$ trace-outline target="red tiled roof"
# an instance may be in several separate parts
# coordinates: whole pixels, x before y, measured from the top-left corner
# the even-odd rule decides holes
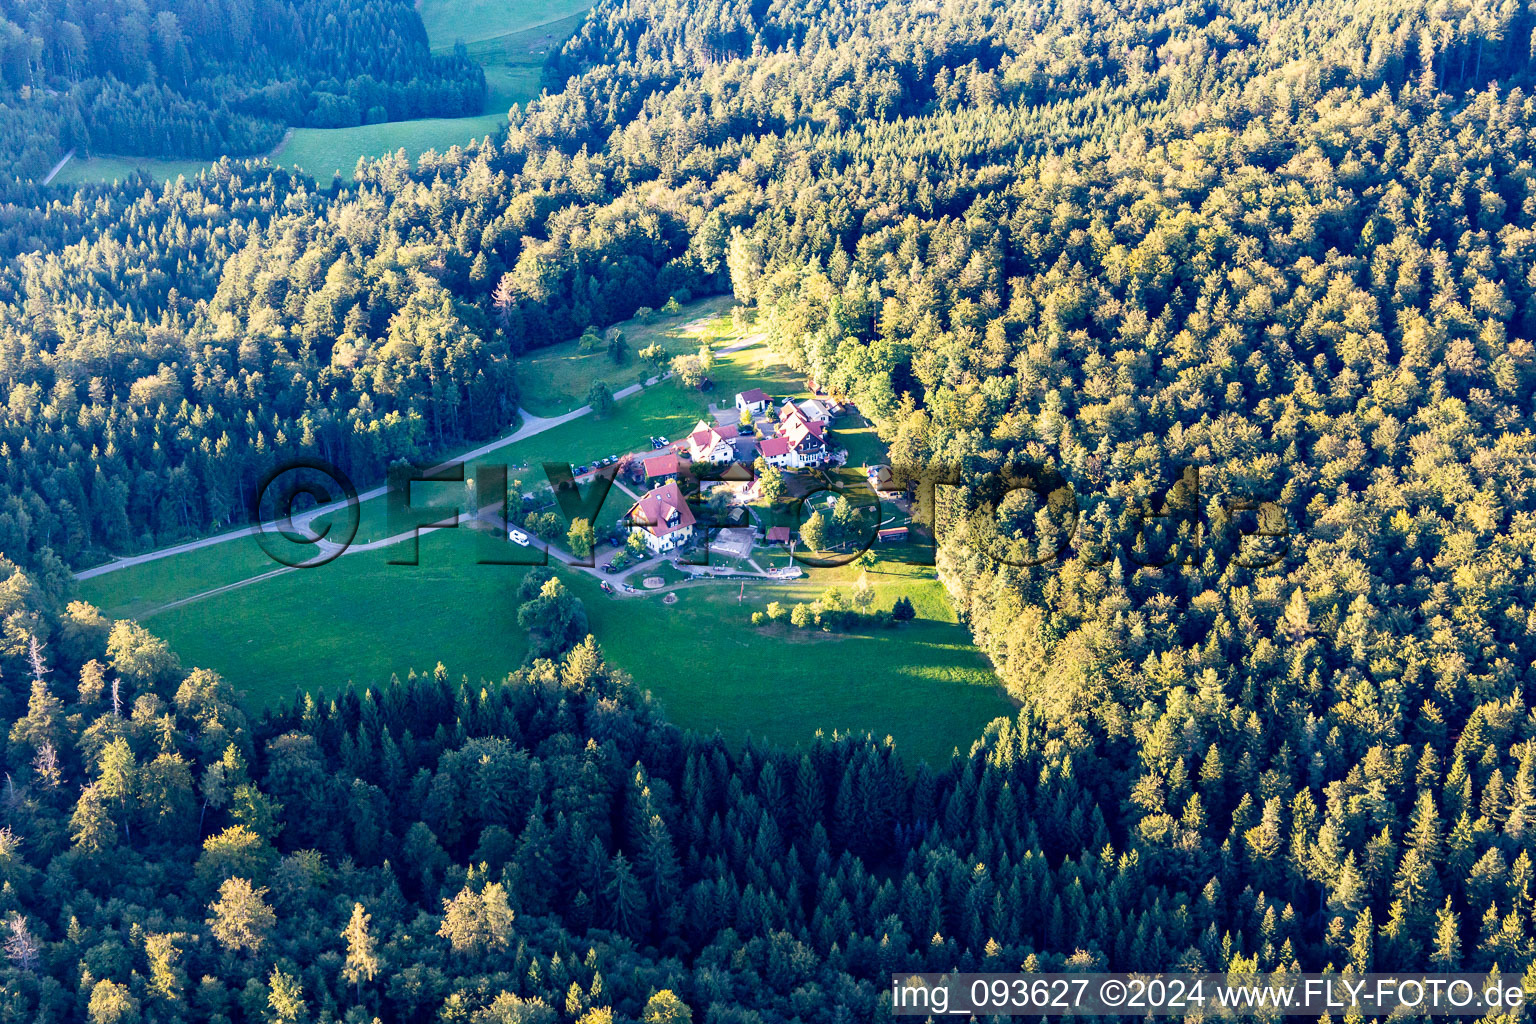
[[[764,439],[758,443],[759,452],[764,458],[775,457],[782,457],[788,454],[790,447],[789,441],[782,437],[774,437]]]
[[[817,449],[821,444],[821,435],[820,424],[811,424],[803,419],[792,419],[783,424],[783,434],[788,440],[791,447],[798,450],[803,446],[811,450]]]
[[[646,493],[627,513],[627,517],[632,525],[644,527],[655,536],[662,537],[695,524],[696,520],[687,503],[683,498],[676,482],[668,482]],[[669,522],[674,512],[678,514],[676,522]]]
[[[678,474],[679,469],[678,456],[674,451],[648,457],[643,461],[646,478]]]
[[[733,424],[727,424],[714,427],[704,427],[695,431],[690,435],[689,440],[695,448],[707,450],[722,442],[739,436],[739,427]]]
[[[770,542],[788,543],[790,539],[790,529],[785,526],[769,527],[765,538]]]
[[[767,394],[761,388],[755,388],[741,393],[737,396],[750,404],[766,403],[769,399]]]

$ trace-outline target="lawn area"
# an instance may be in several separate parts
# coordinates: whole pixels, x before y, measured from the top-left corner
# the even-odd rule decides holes
[[[97,606],[111,618],[138,618],[169,602],[242,580],[279,567],[261,548],[254,537],[242,537],[234,540],[147,562],[85,580],[77,584],[78,597]]]
[[[300,169],[325,186],[335,171],[350,181],[359,157],[377,158],[404,148],[412,160],[428,150],[443,151],[489,135],[496,138],[505,126],[507,111],[513,103],[524,104],[541,93],[543,64],[550,50],[575,31],[591,6],[590,0],[557,0],[549,4],[487,0],[426,0],[418,7],[435,53],[451,52],[456,42],[465,41],[470,57],[479,62],[486,71],[487,95],[482,115],[456,118],[425,118],[340,128],[297,128],[269,155],[273,165]],[[71,160],[53,180],[57,183],[79,184],[125,180],[137,170],[156,180],[191,179],[212,163],[204,160],[163,160],[130,156],[101,155]]]
[[[427,118],[330,129],[298,128],[273,155],[273,163],[305,171],[322,184],[328,183],[334,172],[339,171],[344,180],[351,180],[358,158],[378,158],[403,148],[413,158],[429,150],[445,152],[454,145],[463,145],[474,139],[498,135],[506,122],[505,109],[498,112],[460,118]]]
[[[770,600],[812,600],[826,587],[820,575],[799,584],[749,586],[741,603],[736,584],[682,587],[675,605],[663,605],[658,597],[614,599],[600,592],[594,578],[562,570],[562,578],[586,603],[592,628],[610,658],[661,699],[670,719],[687,728],[713,729],[738,742],[749,733],[787,744],[808,741],[818,728],[893,735],[909,757],[936,760],[969,743],[990,719],[1011,710],[986,663],[954,620],[938,582],[907,573],[871,574],[883,608],[901,594],[912,596],[922,618],[901,627],[843,635],[753,628],[748,618]],[[151,628],[170,642],[186,666],[214,668],[235,684],[251,711],[302,688],[333,693],[348,682],[373,683],[444,662],[454,678],[497,680],[518,666],[524,653],[523,633],[515,623],[514,593],[522,568],[475,564],[475,545],[460,531],[423,538],[418,567],[390,566],[393,548],[347,556],[321,568],[287,573],[163,612],[150,619]]]
[[[614,325],[625,335],[630,357],[624,365],[614,365],[603,349],[581,352],[578,338],[530,351],[519,358],[517,367],[521,406],[539,416],[558,415],[586,404],[589,387],[595,380],[605,380],[613,392],[655,374],[655,370],[635,355],[653,343],[660,344],[672,356],[696,352],[706,338],[718,349],[739,341],[726,314],[734,303],[730,296],[717,296],[684,305],[676,316],[655,315],[647,321],[632,319]],[[699,404],[706,412],[709,399],[719,401],[714,394]],[[717,360],[717,372],[728,359],[728,355]],[[714,393],[723,393],[726,389],[720,384]],[[734,389],[724,399],[734,401]],[[711,377],[721,380],[718,372]]]
[[[848,450],[849,457],[845,466],[859,471],[861,476],[866,465],[885,463],[887,459],[887,449],[878,437],[873,426],[864,426],[862,417],[849,413],[835,418],[831,427],[836,442]]]
[[[658,598],[614,599],[602,594],[588,576],[567,581],[586,602],[592,628],[612,661],[633,675],[663,702],[669,719],[684,727],[707,731],[717,728],[733,742],[751,733],[785,745],[808,741],[817,729],[890,734],[910,759],[943,760],[958,745],[963,751],[990,719],[1013,711],[984,658],[971,644],[963,627],[935,618],[922,618],[900,627],[848,634],[829,634],[751,627],[750,615],[771,600],[806,600],[825,589],[815,584],[747,586],[745,600],[738,603],[738,586],[729,583],[678,588],[676,605],[661,605]],[[936,580],[879,588],[885,607],[902,594],[930,594],[913,602],[923,616],[938,604],[952,617]]]
[[[473,564],[478,556],[472,538],[458,532],[424,536],[418,566],[390,565],[389,560],[404,555],[402,546],[348,555],[320,568],[291,572],[162,612],[148,620],[148,627],[171,644],[186,665],[216,669],[243,692],[245,705],[253,712],[300,689],[333,693],[348,683],[385,683],[393,671],[404,675],[412,668],[430,671],[439,660],[448,664],[456,677],[498,680],[521,663],[524,635],[515,622],[515,584],[523,568]]]
[[[591,0],[548,0],[544,2],[529,0],[419,0],[417,9],[435,52],[441,52],[461,41],[468,45],[494,40],[513,35],[524,35],[531,29],[582,14],[592,6]]]

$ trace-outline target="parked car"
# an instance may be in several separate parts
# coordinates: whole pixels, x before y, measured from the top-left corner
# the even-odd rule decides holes
[[[602,566],[602,571],[607,574],[613,574],[619,571],[612,563],[607,563]]]
[[[528,546],[530,543],[530,538],[524,531],[512,527],[509,531],[509,538],[514,542],[523,546]]]
[[[578,476],[586,474],[590,467],[586,465],[581,465],[576,468],[574,475]]]

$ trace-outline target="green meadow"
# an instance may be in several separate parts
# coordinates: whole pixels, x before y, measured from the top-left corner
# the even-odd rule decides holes
[[[481,115],[455,118],[425,118],[338,128],[296,128],[266,157],[273,165],[303,170],[325,186],[335,172],[350,181],[359,158],[378,158],[403,149],[412,160],[430,150],[440,153],[486,136],[496,137],[505,125],[508,108],[536,98],[542,90],[543,65],[549,51],[577,29],[591,4],[588,0],[559,0],[552,4],[482,0],[428,0],[418,6],[434,54],[449,52],[462,41],[469,55],[486,70],[487,96]],[[70,160],[54,180],[74,184],[123,180],[137,172],[158,180],[194,177],[211,162],[195,160],[165,160],[130,156],[100,155]]]
[[[747,586],[714,584],[678,587],[676,604],[663,605],[660,594],[618,598],[603,593],[589,575],[561,569],[561,578],[586,604],[591,629],[610,659],[661,700],[670,719],[683,727],[719,731],[734,742],[750,734],[787,744],[808,741],[818,729],[892,735],[909,757],[937,761],[978,734],[987,721],[1012,711],[986,663],[957,623],[937,581],[878,564],[871,574],[880,608],[911,595],[921,618],[901,626],[840,635],[751,625],[749,618],[769,601],[812,600],[825,588],[822,582]],[[526,568],[478,564],[477,538],[462,532],[442,532],[422,538],[417,566],[390,565],[403,552],[388,548],[345,557],[317,569],[291,572],[161,612],[148,621],[151,628],[170,642],[185,664],[213,668],[232,681],[252,710],[298,691],[335,692],[341,685],[374,683],[444,663],[453,678],[495,682],[517,668],[525,654],[524,637],[515,620],[515,588]]]
[[[919,618],[902,626],[836,634],[749,622],[774,599],[787,604],[814,601],[831,585],[850,589],[864,571],[851,565],[812,570],[795,583],[683,583],[671,567],[662,570],[678,601],[664,605],[661,593],[619,597],[605,594],[591,575],[560,567],[561,576],[587,607],[591,627],[609,657],[662,700],[672,721],[739,740],[750,734],[789,744],[806,741],[819,729],[891,734],[911,757],[942,759],[1011,707],[954,611],[917,547],[876,548],[881,559],[865,573],[880,609],[908,596]],[[330,692],[444,664],[456,679],[498,681],[522,664],[526,640],[516,622],[515,589],[527,567],[481,563],[527,553],[483,532],[457,528],[422,535],[413,566],[408,542],[347,554],[321,567],[281,572],[253,538],[239,538],[95,577],[79,584],[79,595],[113,617],[136,618],[172,644],[185,665],[212,668],[233,682],[251,711],[301,690]],[[759,341],[715,359],[713,391],[703,393],[666,380],[619,401],[610,417],[583,416],[491,452],[464,467],[469,480],[486,465],[507,465],[511,486],[528,492],[544,484],[543,461],[581,463],[642,448],[653,433],[677,438],[715,404],[730,405],[737,391],[758,386],[777,396],[804,396],[804,381]],[[614,367],[604,352],[582,354],[574,341],[523,356],[518,370],[526,399],[551,416],[581,407],[592,379],[605,378],[616,389],[647,370]],[[657,341],[673,355],[696,351],[704,338],[719,350],[748,339],[732,327],[726,297],[688,304],[678,315],[620,324],[634,350]],[[360,503],[357,544],[381,540],[401,532],[382,497]],[[879,440],[855,418],[846,416],[833,427],[861,460],[880,458]],[[413,496],[423,504],[467,507],[465,484],[442,483],[415,487]],[[615,487],[597,518],[606,529],[632,499]],[[758,550],[758,564],[789,564],[788,552]]]

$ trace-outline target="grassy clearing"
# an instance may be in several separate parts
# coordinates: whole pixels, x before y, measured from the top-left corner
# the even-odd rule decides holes
[[[524,637],[515,620],[515,585],[523,568],[475,565],[475,545],[453,534],[439,533],[422,538],[418,567],[388,564],[405,553],[400,546],[350,555],[322,567],[277,576],[157,614],[149,622],[154,632],[169,641],[185,665],[215,668],[235,685],[252,711],[299,690],[335,692],[349,683],[374,684],[414,668],[431,670],[439,660],[450,662],[456,677],[499,679],[518,666],[524,654]]]
[[[812,585],[747,586],[744,600],[738,601],[739,587],[728,584],[679,587],[674,605],[661,605],[659,598],[619,599],[604,596],[587,576],[567,581],[586,601],[593,629],[613,662],[638,677],[664,704],[670,719],[685,727],[703,730],[718,728],[730,739],[740,739],[750,732],[784,744],[808,741],[817,729],[892,734],[909,756],[935,761],[968,744],[988,720],[1012,711],[988,666],[960,626],[931,616],[897,628],[846,634],[807,633],[782,627],[752,628],[749,616],[771,600],[795,600],[823,589]],[[901,594],[913,595],[918,611],[949,608],[934,580],[879,587],[880,601],[887,607]]]
[[[96,605],[112,618],[140,618],[169,602],[243,580],[278,567],[262,549],[254,537],[243,537],[231,541],[140,564],[83,581],[77,585],[79,598]]]
[[[534,28],[569,19],[586,11],[592,6],[591,0],[550,0],[546,3],[527,0],[420,0],[417,9],[435,52],[441,52],[460,42],[470,45],[515,35],[524,35]]]
[[[734,303],[730,296],[718,296],[685,305],[677,316],[656,316],[646,321],[631,319],[615,325],[625,335],[630,357],[624,365],[615,365],[602,349],[583,353],[579,348],[579,338],[531,351],[518,359],[520,400],[524,408],[538,416],[558,415],[586,404],[589,387],[596,380],[605,380],[613,391],[651,376],[656,371],[637,357],[639,350],[658,343],[672,356],[695,352],[706,338],[719,348],[739,340],[725,315]],[[708,397],[700,406],[707,410]],[[733,401],[734,390],[725,400]]]
[[[142,157],[122,156],[97,156],[85,159],[75,158],[65,165],[54,179],[55,184],[86,184],[104,182],[121,182],[131,177],[137,172],[156,180],[168,181],[183,176],[190,180],[212,164],[208,161],[192,160],[161,160]]]
[[[922,618],[903,627],[842,635],[753,628],[748,618],[770,600],[811,600],[825,588],[820,584],[749,586],[741,603],[735,585],[680,587],[674,605],[663,605],[659,597],[611,599],[590,576],[562,571],[563,580],[586,602],[592,628],[610,658],[653,691],[676,723],[740,739],[751,733],[788,744],[808,741],[818,728],[893,735],[909,756],[935,760],[968,743],[992,717],[1011,712],[985,662],[953,619],[936,582],[902,574],[875,581],[881,607],[901,594],[912,596]],[[440,659],[454,678],[497,680],[518,666],[526,648],[515,618],[514,593],[522,568],[474,564],[475,547],[464,534],[439,533],[422,539],[419,567],[389,565],[394,549],[350,555],[320,569],[284,574],[155,615],[151,627],[177,650],[185,664],[214,668],[232,681],[252,710],[301,690],[335,691],[344,684],[384,682],[392,674],[431,670]]]
[[[506,124],[505,110],[473,117],[455,118],[428,118],[333,129],[298,128],[273,156],[274,163],[304,171],[324,184],[338,171],[345,180],[351,180],[359,157],[378,158],[403,148],[413,158],[429,150],[445,152],[455,145],[463,145],[474,139],[497,135]]]
[[[470,57],[480,63],[486,72],[487,94],[482,115],[456,118],[426,118],[334,129],[298,128],[270,156],[273,165],[303,170],[325,186],[336,171],[350,181],[359,158],[376,158],[404,149],[412,159],[431,149],[440,153],[488,135],[496,138],[505,126],[507,111],[514,103],[524,104],[541,94],[543,64],[549,52],[578,28],[591,4],[588,0],[557,0],[549,4],[487,0],[427,0],[418,6],[434,53],[450,52],[458,41],[465,41]],[[138,171],[155,180],[191,179],[212,163],[200,160],[165,160],[128,156],[104,155],[70,161],[54,179],[56,183],[79,184],[125,180]]]

